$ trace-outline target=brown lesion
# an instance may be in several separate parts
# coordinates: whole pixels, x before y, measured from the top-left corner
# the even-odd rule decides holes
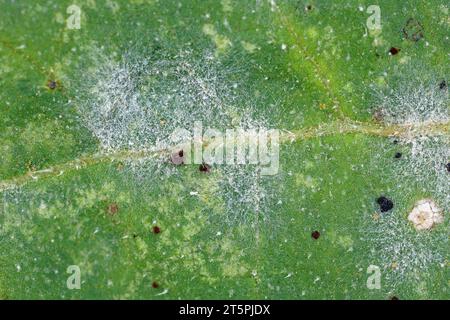
[[[116,215],[119,211],[119,207],[118,204],[113,202],[114,203],[110,203],[107,208],[107,213],[112,216]]]
[[[153,226],[152,229],[152,233],[157,234],[161,233],[161,228],[158,226]]]

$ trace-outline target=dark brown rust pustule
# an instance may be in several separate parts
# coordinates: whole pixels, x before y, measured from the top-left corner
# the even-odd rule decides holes
[[[211,169],[211,166],[205,163],[203,163],[199,166],[199,170],[200,172],[209,173]]]
[[[152,231],[154,234],[158,234],[161,233],[161,228],[157,226],[153,226]]]
[[[313,231],[311,235],[311,237],[315,240],[319,239],[320,235],[320,232],[316,230],[317,231]]]

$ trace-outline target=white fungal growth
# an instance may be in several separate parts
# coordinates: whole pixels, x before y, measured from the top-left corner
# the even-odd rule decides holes
[[[383,112],[383,121],[389,124],[415,125],[419,124],[423,125],[429,123],[447,123],[450,119],[450,112],[448,102],[448,92],[439,88],[437,83],[413,83],[409,85],[402,85],[394,90],[386,96],[384,96],[380,106]]]
[[[366,236],[366,240],[371,246],[372,263],[379,265],[384,270],[383,275],[390,285],[394,287],[401,284],[405,280],[410,279],[423,280],[429,277],[429,272],[433,269],[440,268],[445,262],[448,249],[448,235],[444,232],[418,232],[414,229],[410,225],[403,214],[392,214],[384,216],[372,224],[371,228],[365,230]]]
[[[408,220],[412,222],[414,226],[417,230],[426,230],[430,229],[436,224],[443,223],[443,210],[437,207],[433,200],[429,199],[424,199],[417,202],[414,207],[412,211],[408,214]]]
[[[448,191],[448,172],[444,169],[450,158],[450,136],[446,130],[450,125],[450,102],[447,88],[441,88],[437,77],[432,77],[428,80],[415,79],[401,80],[399,86],[379,96],[380,103],[377,109],[381,111],[383,121],[388,125],[392,124],[401,126],[405,129],[405,133],[397,139],[400,146],[409,147],[410,153],[400,161],[396,163],[396,173],[398,181],[407,181],[423,188],[432,190],[435,199],[445,211],[450,209],[450,195]],[[431,130],[440,126],[440,130]],[[412,72],[413,77],[417,74]]]
[[[432,80],[423,80],[427,76],[417,77],[411,71],[403,73],[403,78],[399,80],[400,85],[380,94],[376,110],[381,111],[381,121],[388,125],[396,125],[404,128],[402,135],[392,138],[398,141],[397,145],[392,144],[393,140],[381,142],[379,148],[387,151],[374,155],[373,167],[384,169],[377,171],[382,179],[396,182],[389,191],[395,204],[394,211],[381,217],[375,221],[370,214],[366,216],[367,226],[364,230],[364,239],[370,243],[372,260],[384,268],[384,277],[391,286],[395,287],[407,279],[424,280],[428,278],[430,271],[440,269],[445,263],[448,250],[448,236],[444,229],[436,229],[431,232],[417,232],[417,230],[426,230],[444,221],[443,212],[450,210],[449,176],[445,166],[450,158],[450,139],[444,128],[450,124],[450,113],[448,92],[446,88],[442,89],[434,76]],[[434,200],[426,199],[418,202],[412,211],[407,207],[411,200],[417,197],[418,193],[427,193]],[[393,159],[395,151],[402,151],[403,155],[400,159]],[[439,126],[440,130],[430,130]]]
[[[245,129],[264,129],[268,126],[265,118],[257,115],[256,100],[241,74],[242,84],[228,80],[228,76],[240,71],[221,64],[212,54],[206,54],[200,58],[189,51],[181,51],[176,56],[162,57],[132,58],[129,53],[117,61],[101,54],[94,66],[84,73],[83,83],[78,84],[79,99],[78,104],[80,113],[86,125],[98,139],[102,148],[108,152],[126,150],[139,151],[164,150],[173,148],[172,134],[180,129],[192,132],[195,122],[200,122],[204,128],[214,128],[222,131],[239,127]],[[260,176],[258,165],[218,165],[213,168],[217,183],[221,187],[214,190],[216,198],[221,199],[226,215],[226,224],[244,223],[253,224],[270,209],[267,204],[272,192],[267,189],[263,180],[271,180]],[[178,151],[172,155],[128,160],[126,166],[132,168],[137,181],[150,180],[162,181],[178,173],[179,165],[183,163],[183,158]],[[193,165],[192,169],[198,171],[198,167]]]
[[[177,128],[192,129],[195,121],[202,122],[205,127],[222,128],[233,125],[243,125],[257,122],[253,118],[255,109],[248,97],[242,97],[235,93],[235,82],[227,84],[226,75],[240,71],[222,66],[212,55],[205,54],[200,59],[188,51],[183,51],[172,57],[144,57],[133,58],[131,54],[126,55],[118,61],[102,56],[96,60],[96,66],[83,73],[83,82],[78,84],[79,99],[78,104],[79,111],[87,126],[99,140],[103,148],[107,150],[127,149],[132,150],[150,149],[156,145],[163,147],[167,144],[169,135]]]

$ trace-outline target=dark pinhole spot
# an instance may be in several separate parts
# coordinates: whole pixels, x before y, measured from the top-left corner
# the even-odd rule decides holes
[[[161,231],[160,227],[156,226],[153,226],[152,231],[154,234],[159,234]]]
[[[132,236],[134,239],[138,237],[138,235],[137,234],[133,234]]]
[[[389,49],[389,53],[392,55],[394,55],[398,54],[401,49],[400,48],[392,47]]]
[[[450,171],[450,162],[446,164],[446,168],[449,173]]]
[[[108,214],[113,215],[115,215],[119,210],[119,208],[117,204],[116,203],[112,203],[108,205],[107,210]]]
[[[48,80],[47,85],[48,88],[52,90],[56,89],[57,85],[57,82],[53,80]]]
[[[152,288],[156,288],[154,289],[159,288],[159,284],[155,281],[153,281],[152,284]]]
[[[445,90],[447,87],[447,83],[444,79],[443,81],[439,83],[439,87],[441,90]]]
[[[402,153],[398,152],[394,154],[396,155],[394,157],[398,159],[402,157]]]
[[[199,167],[199,171],[206,173],[209,173],[211,169],[211,166],[205,163],[202,163]]]
[[[313,8],[313,6],[309,4],[305,6],[305,10],[307,11],[311,11]]]
[[[392,296],[391,295],[390,300],[398,300],[400,299],[396,296]]]
[[[311,234],[311,237],[315,240],[317,240],[320,236],[320,232],[316,230],[317,231],[313,231]]]
[[[393,139],[393,144],[398,144],[398,140],[396,138],[394,141]]]
[[[421,23],[417,20],[413,18],[409,18],[406,23],[402,30],[403,34],[405,38],[411,41],[417,42],[418,41],[424,37],[424,29]]]
[[[382,197],[377,198],[376,202],[378,203],[380,207],[380,211],[382,212],[386,212],[392,209],[394,206],[393,202],[391,200],[384,196],[380,196]]]
[[[181,149],[178,153],[179,157],[183,157],[184,153],[183,149],[182,151]]]

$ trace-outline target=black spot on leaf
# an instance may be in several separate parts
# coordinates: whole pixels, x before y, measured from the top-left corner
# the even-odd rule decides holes
[[[401,49],[400,48],[392,47],[391,47],[389,51],[390,54],[393,55],[397,55],[400,51]]]
[[[205,163],[201,164],[199,167],[199,171],[206,173],[209,173],[211,169],[211,166]]]
[[[384,196],[380,196],[382,197],[377,198],[376,202],[378,203],[380,207],[380,211],[382,212],[386,212],[392,209],[394,206],[393,202],[389,199]]]
[[[402,153],[398,152],[394,154],[396,155],[394,157],[398,159],[402,157]]]
[[[317,240],[320,236],[320,232],[316,230],[317,231],[313,231],[311,235],[311,237],[315,240]]]
[[[152,231],[154,234],[159,234],[161,231],[160,227],[156,226],[153,226]]]
[[[47,85],[47,87],[51,90],[53,90],[57,88],[57,82],[53,80],[48,80]]]

